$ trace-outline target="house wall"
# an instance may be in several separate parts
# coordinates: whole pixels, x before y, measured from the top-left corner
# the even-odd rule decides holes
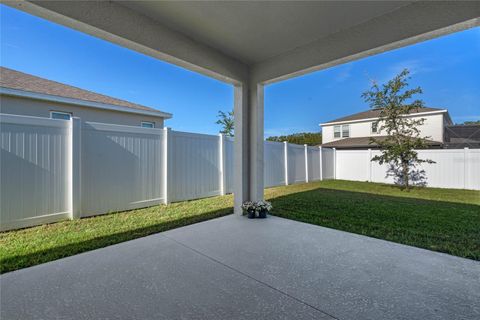
[[[445,118],[443,113],[411,117],[410,118],[416,119],[425,118],[424,124],[420,126],[420,132],[422,137],[427,137],[431,140],[443,142],[444,138],[444,130]],[[350,124],[350,137],[373,137],[381,135],[386,135],[386,131],[382,131],[378,133],[371,133],[371,124],[375,121],[371,120],[366,121],[350,122],[345,122],[340,124]],[[333,141],[343,139],[341,138],[334,138],[334,124],[330,125],[322,125],[322,135],[323,143],[327,143]]]
[[[50,118],[50,111],[60,111],[72,113],[74,117],[78,117],[83,121],[87,121],[107,123],[134,126],[140,126],[142,121],[155,122],[155,128],[163,128],[164,122],[164,118],[144,115],[134,114],[123,112],[98,109],[91,107],[76,106],[57,102],[53,102],[31,99],[27,98],[2,95],[0,98],[0,113]]]

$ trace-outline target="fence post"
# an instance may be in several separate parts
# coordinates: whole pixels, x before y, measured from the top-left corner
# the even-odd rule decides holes
[[[167,204],[170,202],[169,189],[169,177],[170,159],[171,157],[170,152],[171,128],[165,127],[164,126],[163,145],[163,181],[164,203]]]
[[[368,177],[368,182],[371,182],[372,180],[371,176],[373,175],[371,174],[372,168],[372,160],[371,162],[372,156],[372,151],[370,147],[368,150],[368,165],[367,171]]]
[[[469,149],[470,148],[466,147],[464,149],[464,189],[467,189],[468,185],[467,181],[468,177],[468,173],[469,168],[468,163],[468,157]]]
[[[226,157],[225,142],[225,135],[221,134],[219,134],[219,169],[220,189],[220,195],[226,195],[226,183],[225,164]]]
[[[307,144],[304,144],[304,148],[305,162],[305,180],[307,184],[309,181],[309,175],[308,158],[308,149]]]
[[[321,182],[323,179],[323,153],[322,148],[323,147],[319,146],[319,162],[320,168],[319,173],[320,177],[319,178]]]
[[[285,175],[285,185],[287,185],[289,184],[288,177],[288,142],[286,141],[284,141],[284,154],[285,162],[284,160],[285,166],[285,171],[284,169]]]
[[[82,136],[81,127],[81,119],[73,116],[70,121],[69,154],[68,156],[69,160],[69,173],[68,177],[69,181],[69,199],[70,219],[81,218],[81,134]]]
[[[336,154],[336,148],[333,148],[333,179],[336,180],[337,175],[337,171]]]

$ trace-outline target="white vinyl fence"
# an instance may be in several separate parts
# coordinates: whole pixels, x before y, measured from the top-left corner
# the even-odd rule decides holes
[[[424,170],[425,184],[430,187],[464,189],[480,190],[480,149],[466,149],[439,149],[417,150],[420,159],[431,159],[436,162],[432,164],[425,163],[419,166],[418,170]],[[376,182],[383,183],[394,183],[393,177],[387,175],[388,168],[387,164],[381,165],[370,160],[375,156],[380,155],[380,151],[376,150],[334,150],[335,166],[335,179]]]
[[[71,122],[65,121],[55,121],[48,119],[2,115],[0,125],[1,132],[0,185],[0,197],[1,229],[5,230],[58,221],[69,217],[71,211],[69,197],[70,193],[68,183],[69,169],[70,128]]]
[[[76,157],[81,157],[81,202],[80,211],[82,217],[109,212],[148,206],[164,202],[164,187],[162,183],[164,160],[164,151],[163,147],[164,129],[153,129],[87,122],[83,126],[80,131],[73,134],[81,134],[81,153]]]
[[[173,131],[169,129],[156,129],[89,122],[82,122],[77,117],[69,121],[33,117],[0,114],[0,143],[1,150],[0,169],[0,230],[6,230],[48,223],[69,218],[78,218],[172,202],[226,194],[233,192],[233,168],[234,156],[233,139],[220,135],[207,135]],[[385,176],[386,168],[370,161],[377,151],[366,150],[356,151],[338,151],[331,149],[265,141],[264,151],[264,169],[265,187],[269,187],[327,179],[340,179],[391,183]],[[438,163],[425,166],[428,186],[452,188],[480,189],[480,150],[420,150],[420,155]]]
[[[7,230],[47,223],[69,218],[77,218],[149,206],[157,204],[222,195],[233,192],[233,139],[222,135],[210,135],[173,131],[169,129],[156,129],[80,121],[77,117],[69,121],[32,117],[0,114],[1,148],[0,230]],[[287,184],[287,176],[291,183],[320,180],[320,149],[274,142],[265,142],[265,179],[267,187]],[[310,163],[310,171],[305,167]]]

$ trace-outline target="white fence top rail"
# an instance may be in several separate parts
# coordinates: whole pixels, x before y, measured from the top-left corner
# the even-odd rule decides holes
[[[41,117],[36,117],[16,115],[6,114],[0,114],[0,123],[6,123],[22,125],[43,126],[64,128],[69,126],[70,122],[65,120],[53,119]]]

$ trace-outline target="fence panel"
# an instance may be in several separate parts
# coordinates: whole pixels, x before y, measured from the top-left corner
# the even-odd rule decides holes
[[[226,182],[225,191],[228,195],[228,193],[233,193],[234,183],[234,142],[233,138],[227,137],[225,139],[225,172],[226,176],[225,180]]]
[[[387,173],[389,169],[389,165],[387,164],[380,165],[378,162],[374,162],[370,161],[371,171],[371,182],[394,184],[394,180],[393,176],[389,175],[387,175]],[[372,158],[378,155],[381,155],[381,152],[378,150],[372,150]],[[366,149],[365,152],[369,152]]]
[[[369,181],[369,164],[370,166],[369,157],[369,150],[336,150],[336,179],[346,180],[361,181]]]
[[[289,184],[299,183],[306,182],[305,159],[305,150],[303,145],[288,144],[288,176],[289,174],[288,180]]]
[[[87,122],[82,129],[82,202],[81,206],[82,216],[86,216],[143,207],[163,202],[162,168],[163,164],[163,149],[162,145],[163,129],[156,129]]]
[[[207,197],[216,195],[220,195],[220,183],[219,174],[220,170],[219,143],[219,136],[172,131],[169,149],[171,165],[169,165],[169,193],[171,201],[179,201]]]
[[[322,179],[326,180],[329,179],[334,179],[335,175],[335,150],[330,148],[322,148]]]
[[[425,173],[427,186],[433,187],[452,188],[465,188],[465,154],[463,149],[446,149],[444,150],[418,150],[418,156],[422,159],[429,159],[435,161],[435,164],[421,164],[420,169],[425,169]]]
[[[285,163],[284,148],[284,144],[279,142],[275,142],[265,141],[264,146],[264,187],[270,187],[277,186],[285,184]]]
[[[436,162],[432,164],[425,163],[418,166],[417,170],[424,170],[423,178],[412,182],[416,184],[424,184],[429,187],[465,189],[480,189],[480,150],[476,149],[472,150],[456,149],[431,149],[427,150],[417,150],[420,159],[429,159]],[[379,150],[372,150],[371,155],[369,150],[343,150],[337,151],[336,162],[336,178],[346,180],[368,181],[393,184],[395,182],[392,175],[387,175],[389,168],[388,164],[381,165],[377,162],[370,162],[371,157],[382,154]]]
[[[313,181],[320,180],[320,152],[318,147],[307,147],[308,167],[308,169],[309,181]]]
[[[69,166],[68,155],[70,122],[66,121],[32,117],[18,116],[2,114],[0,118],[0,143],[1,150],[0,173],[0,218],[2,230],[25,227],[57,221],[69,217],[69,191],[68,180]]]
[[[466,176],[465,184],[464,188],[469,189],[476,190],[480,190],[480,149],[469,149],[466,153],[466,171],[465,178]]]

